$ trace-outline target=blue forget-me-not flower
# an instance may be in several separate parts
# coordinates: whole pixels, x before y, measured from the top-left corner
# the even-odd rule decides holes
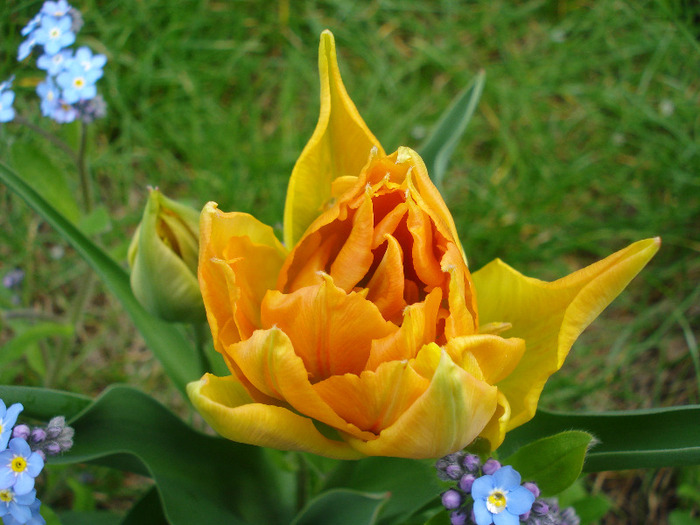
[[[10,89],[13,78],[0,84],[0,122],[7,122],[13,120],[15,116],[15,112],[13,105],[15,96],[14,92]]]
[[[51,16],[42,16],[40,25],[32,34],[37,43],[43,45],[45,53],[52,55],[75,42],[75,35],[71,30],[72,21],[70,16],[64,16],[60,18],[56,18]]]
[[[23,405],[19,403],[15,403],[8,408],[0,398],[0,450],[4,450],[6,448],[12,433],[12,429],[16,422],[19,414],[23,409]]]
[[[521,475],[509,465],[500,468],[491,475],[485,475],[475,480],[471,487],[471,494],[474,500],[473,510],[477,525],[519,525],[521,516],[530,510],[535,499],[534,493],[520,485]]]
[[[0,490],[12,488],[17,495],[22,495],[31,491],[34,487],[34,478],[39,475],[44,465],[44,460],[40,454],[32,451],[27,441],[21,438],[12,438],[9,443],[8,449],[0,452]]]

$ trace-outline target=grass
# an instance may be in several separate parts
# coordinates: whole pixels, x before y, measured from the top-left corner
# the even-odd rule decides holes
[[[659,254],[629,288],[578,341],[562,372],[552,378],[544,393],[542,406],[561,409],[634,408],[700,402],[697,333],[700,322],[700,229],[700,77],[700,10],[691,2],[680,0],[602,0],[434,2],[387,0],[353,4],[337,0],[310,2],[88,0],[73,4],[83,12],[82,42],[110,57],[100,88],[109,106],[108,118],[93,126],[90,158],[95,194],[108,207],[110,222],[98,239],[122,260],[151,184],[198,207],[213,199],[224,209],[250,212],[280,230],[286,182],[295,160],[314,128],[318,108],[316,56],[319,32],[326,27],[335,32],[345,83],[364,119],[389,152],[402,144],[416,147],[441,112],[480,68],[486,69],[487,82],[480,106],[453,160],[445,191],[473,269],[498,256],[525,273],[550,281],[642,238],[660,235],[664,242]],[[65,244],[17,200],[0,187],[0,274],[21,266],[28,276],[14,306],[10,292],[3,291],[2,338],[7,342],[28,323],[6,314],[20,311],[63,320],[84,270],[70,251],[56,258]],[[133,382],[170,400],[148,354],[117,305],[97,288],[86,311],[79,366],[56,385],[95,393],[114,380]],[[19,67],[14,59],[21,27],[35,14],[41,2],[14,0],[0,6],[0,78],[17,74],[17,108],[28,118],[73,140],[76,130],[41,121],[31,87],[42,78],[29,64]],[[29,131],[11,124],[0,127],[0,158],[16,158],[19,144],[36,143],[68,174],[70,166],[62,154],[31,138]],[[40,343],[0,375],[3,381],[41,384],[43,356]],[[77,194],[77,180],[71,175],[64,180],[64,194]],[[645,503],[636,500],[627,517],[643,515]],[[620,513],[608,522],[626,522]],[[656,486],[648,479],[639,486]]]

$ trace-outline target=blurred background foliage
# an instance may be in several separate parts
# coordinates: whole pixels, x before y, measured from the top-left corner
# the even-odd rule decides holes
[[[424,0],[325,1],[183,0],[86,0],[72,3],[86,20],[78,40],[109,57],[99,89],[108,103],[108,117],[92,126],[89,160],[102,213],[75,220],[120,262],[145,204],[148,184],[198,208],[211,199],[223,209],[250,212],[280,231],[286,183],[297,156],[312,133],[318,114],[317,45],[323,28],[334,31],[346,87],[368,125],[389,152],[401,145],[417,147],[450,101],[483,68],[487,76],[483,97],[445,177],[445,198],[454,215],[472,270],[498,256],[526,274],[551,281],[640,239],[658,235],[664,240],[661,251],[629,288],[580,338],[562,371],[548,383],[542,405],[554,409],[626,409],[700,402],[700,361],[697,342],[700,313],[700,9],[693,0],[428,1]],[[87,308],[76,331],[66,324],[72,299],[87,270],[65,243],[7,190],[0,188],[0,274],[20,267],[27,275],[20,289],[0,289],[0,382],[49,386],[94,394],[115,381],[135,384],[182,412],[186,411],[117,303],[97,285],[86,299]],[[617,509],[608,516],[609,523],[692,523],[700,504],[697,470],[663,469],[657,472],[598,474],[587,480],[590,491],[608,493]],[[63,154],[14,123],[0,126],[0,157],[14,164],[32,165],[35,181],[68,214],[79,208],[77,180]],[[17,111],[72,142],[77,129],[41,119],[33,88],[44,76],[30,63],[15,62],[20,30],[40,8],[39,0],[8,0],[0,6],[0,80],[16,73]],[[70,343],[72,359],[58,367],[50,361],[52,346]],[[31,335],[37,321],[44,322],[41,333]]]

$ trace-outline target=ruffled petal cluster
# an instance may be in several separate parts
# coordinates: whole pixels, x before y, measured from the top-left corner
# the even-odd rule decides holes
[[[192,402],[217,432],[234,441],[347,459],[371,455],[423,458],[438,457],[463,448],[480,435],[498,448],[506,431],[532,418],[545,380],[561,366],[575,338],[644,266],[658,248],[658,240],[641,241],[596,264],[550,284],[522,276],[498,260],[471,275],[450,213],[417,152],[403,146],[388,156],[362,120],[344,88],[338,68],[333,36],[324,31],[320,44],[321,108],[318,126],[292,171],[286,202],[283,246],[270,228],[248,214],[220,211],[214,202],[204,208],[200,221],[199,282],[215,345],[232,373],[223,379],[209,374],[187,387]]]

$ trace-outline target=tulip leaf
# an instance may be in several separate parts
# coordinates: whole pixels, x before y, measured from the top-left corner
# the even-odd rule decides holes
[[[531,421],[508,433],[505,441],[499,450],[502,455],[508,455],[520,446],[542,437],[566,430],[576,429],[591,433],[599,443],[588,453],[583,470],[589,472],[670,466],[700,465],[700,405],[684,406],[641,410],[587,413],[558,413],[539,410]]]
[[[178,327],[160,320],[147,313],[135,298],[131,290],[127,273],[100,248],[89,239],[11,169],[0,162],[0,180],[27,203],[36,212],[62,235],[96,272],[107,287],[120,301],[142,335],[148,346],[163,365],[164,369],[179,390],[184,394],[187,383],[200,377],[204,372],[204,367],[199,355],[188,342]]]
[[[472,117],[482,93],[485,80],[485,72],[481,70],[469,86],[459,93],[441,117],[428,137],[418,149],[421,156],[435,185],[442,191],[442,183],[451,157],[455,148],[466,129],[468,124]]]
[[[289,523],[292,505],[281,496],[281,474],[271,466],[264,449],[236,443],[199,433],[189,427],[151,397],[131,387],[117,385],[108,388],[100,397],[69,421],[75,432],[75,443],[72,449],[63,455],[52,458],[50,463],[95,463],[148,475],[153,478],[166,520],[173,525],[190,525],[194,523],[226,523],[232,525],[250,523]],[[3,387],[0,393],[7,404],[28,400],[33,393],[35,400],[58,397],[43,390],[18,387]],[[153,501],[146,501],[143,506],[152,505]]]
[[[165,518],[159,498],[157,489],[153,486],[130,510],[119,525],[168,525],[167,519]]]
[[[69,511],[59,513],[60,523],[74,525],[93,525],[97,524],[102,525],[119,525],[121,522],[120,516],[116,514],[104,511],[93,511],[87,512]],[[152,525],[161,525],[156,522]],[[43,505],[41,511],[43,514]]]
[[[388,493],[388,500],[381,513],[379,523],[383,524],[400,523],[435,499],[444,488],[439,482],[435,472],[434,462],[385,457],[369,457],[358,461],[344,462],[328,477],[324,490],[340,487],[377,493]]]
[[[542,438],[524,446],[502,462],[511,466],[521,474],[523,481],[535,481],[544,496],[554,496],[572,485],[580,475],[588,447],[593,439],[591,435],[585,432],[577,431],[567,431],[548,437]]]
[[[333,525],[350,525],[363,524],[372,525],[376,523],[378,515],[383,505],[387,502],[388,494],[384,493],[361,492],[347,489],[333,489],[322,493],[307,504],[292,522],[292,525],[314,525],[324,523],[333,523]]]
[[[8,405],[18,402],[24,406],[23,415],[42,420],[47,420],[55,416],[62,415],[69,419],[75,416],[89,406],[92,402],[91,398],[84,395],[55,390],[22,386],[0,385],[0,398]]]

